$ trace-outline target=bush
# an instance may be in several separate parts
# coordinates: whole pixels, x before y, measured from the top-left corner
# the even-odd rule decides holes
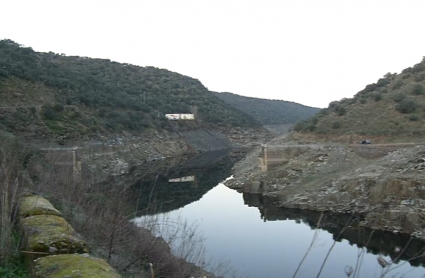
[[[413,100],[409,99],[405,99],[399,103],[396,107],[396,110],[402,113],[407,114],[414,112],[416,109],[416,104]]]
[[[43,112],[44,117],[48,120],[54,120],[56,118],[55,111],[50,107],[45,107],[44,110],[44,114]]]
[[[64,110],[64,106],[61,104],[55,104],[54,109],[59,112]]]
[[[398,93],[397,94],[393,96],[393,100],[398,103],[402,102],[405,98],[406,99],[407,96],[403,93],[400,92]]]
[[[338,122],[333,122],[332,124],[332,128],[335,129],[339,129],[340,127],[340,123]]]
[[[412,121],[418,121],[419,119],[419,117],[415,114],[413,114],[409,116],[409,120]]]
[[[367,103],[367,99],[363,98],[361,98],[360,101],[361,104],[363,104]]]
[[[383,94],[376,92],[372,94],[372,97],[376,102],[382,100],[382,95]]]
[[[423,86],[420,84],[415,84],[414,86],[413,84],[412,92],[413,94],[418,95],[423,95],[425,92]]]
[[[329,103],[328,108],[337,108],[339,104],[339,101],[331,101],[333,102]]]
[[[400,80],[399,80],[397,81],[396,81],[393,87],[393,89],[397,89],[401,88],[404,84],[404,81]]]
[[[418,74],[420,75],[415,75],[414,81],[415,80],[417,82],[419,82],[425,80],[425,74]]]
[[[345,114],[346,112],[346,111],[345,107],[341,106],[337,106],[335,110],[339,117],[340,116],[341,116]]]

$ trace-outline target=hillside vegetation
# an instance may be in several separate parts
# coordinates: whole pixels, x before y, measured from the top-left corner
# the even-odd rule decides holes
[[[280,100],[273,100],[256,98],[246,97],[235,94],[223,92],[225,93],[213,93],[219,98],[240,111],[245,113],[253,117],[264,125],[281,124],[293,124],[301,120],[307,119],[317,113],[321,109],[305,106],[297,103]]]
[[[404,70],[399,74],[386,73],[384,77],[380,79],[375,83],[368,85],[353,97],[331,102],[328,108],[322,110],[315,116],[305,121],[300,122],[295,126],[295,130],[300,132],[327,135],[355,134],[360,135],[392,137],[422,137],[425,133],[425,58],[419,63]]]
[[[0,130],[27,135],[46,135],[46,133],[72,138],[87,134],[108,131],[134,131],[141,132],[166,129],[170,128],[164,114],[169,113],[187,113],[196,112],[200,123],[211,126],[229,126],[252,127],[260,125],[255,119],[231,107],[208,91],[198,80],[163,69],[122,64],[108,60],[74,56],[70,57],[51,52],[47,53],[34,52],[30,47],[24,47],[10,40],[1,40],[0,45]]]

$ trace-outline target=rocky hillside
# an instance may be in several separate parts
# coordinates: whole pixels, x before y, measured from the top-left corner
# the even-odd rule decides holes
[[[273,100],[257,98],[246,97],[235,94],[223,92],[224,93],[213,93],[219,98],[240,111],[245,113],[251,116],[264,125],[289,124],[294,124],[301,120],[304,120],[309,118],[316,114],[321,109],[312,107],[305,106],[297,103],[280,100]]]
[[[328,108],[321,111],[315,116],[306,121],[300,123],[296,125],[295,130],[305,133],[309,133],[326,135],[335,134],[355,134],[373,137],[383,136],[388,137],[422,137],[425,133],[425,60],[409,68],[405,69],[399,74],[388,73],[382,78],[375,83],[367,85],[363,90],[359,92],[352,98],[331,102]]]
[[[327,211],[339,213],[358,214],[363,216],[364,220],[361,224],[367,227],[399,233],[405,233],[425,239],[424,192],[425,146],[413,144],[399,144],[365,145],[355,144],[351,145],[327,142],[322,144],[293,135],[273,140],[268,146],[267,152],[269,160],[266,168],[259,148],[234,167],[234,179],[227,182],[227,185],[247,193],[263,194],[271,199],[274,206],[289,208],[319,211]]]
[[[141,67],[128,64],[122,64],[108,60],[74,56],[68,57],[61,54],[35,52],[29,47],[24,47],[10,40],[1,40],[0,45],[0,130],[7,131],[16,134],[40,138],[47,137],[77,138],[88,134],[125,131],[138,133],[173,129],[163,114],[170,113],[196,113],[198,119],[197,123],[188,123],[179,127],[185,129],[195,128],[200,125],[209,126],[255,127],[260,125],[254,118],[239,111],[217,98],[197,80],[168,70],[151,67]]]

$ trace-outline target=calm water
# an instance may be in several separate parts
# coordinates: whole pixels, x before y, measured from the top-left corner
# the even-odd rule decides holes
[[[196,227],[197,235],[204,238],[203,244],[206,250],[203,255],[208,267],[214,268],[221,262],[226,262],[226,269],[230,266],[238,277],[262,278],[271,277],[292,277],[296,270],[300,266],[297,277],[316,277],[322,267],[321,277],[334,278],[347,277],[344,270],[348,267],[357,268],[358,277],[380,277],[383,269],[376,261],[380,252],[386,260],[396,259],[399,253],[394,250],[398,247],[404,248],[409,239],[386,233],[373,233],[369,230],[355,228],[357,223],[351,223],[349,228],[340,235],[342,229],[350,218],[346,216],[322,215],[321,229],[315,229],[320,217],[320,213],[291,210],[277,209],[267,204],[267,200],[255,195],[244,195],[228,188],[214,179],[223,180],[230,170],[231,162],[221,160],[218,166],[198,167],[197,169],[181,168],[182,172],[173,171],[173,175],[160,177],[150,182],[140,182],[139,187],[148,189],[142,196],[149,195],[150,203],[154,200],[158,204],[173,203],[177,206],[161,206],[156,212],[135,219],[136,222],[145,227],[153,217],[168,228],[160,228],[156,231],[172,241],[176,253],[183,251],[175,232],[175,227],[183,227],[183,219],[192,227]],[[401,255],[399,260],[391,266],[392,270],[384,277],[425,277],[425,269],[421,266],[425,261],[422,257],[412,261],[413,266],[404,260],[420,255],[424,245],[416,241],[411,241],[407,250]],[[224,277],[232,277],[235,273],[227,272]],[[176,177],[186,177],[177,183]],[[182,228],[187,235],[190,228]],[[301,260],[308,253],[301,266]],[[368,248],[359,248],[367,244]],[[138,202],[143,206],[145,201]]]

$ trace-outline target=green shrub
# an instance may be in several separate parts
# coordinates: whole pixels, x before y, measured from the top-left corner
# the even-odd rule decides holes
[[[372,97],[376,102],[382,100],[382,94],[378,92],[376,92],[372,94]]]
[[[340,127],[340,123],[338,122],[333,122],[332,124],[332,128],[335,129],[339,129]]]
[[[424,88],[421,84],[415,84],[414,86],[413,84],[412,92],[413,94],[418,95],[423,95],[425,93]]]
[[[346,111],[345,107],[341,106],[337,106],[335,109],[336,112],[338,116],[340,116],[345,115]]]
[[[407,95],[401,92],[398,93],[393,96],[393,100],[398,103],[399,103],[406,99],[407,96],[405,96]]]
[[[409,120],[412,121],[418,121],[419,119],[419,117],[415,114],[413,114],[409,116]]]
[[[419,75],[415,75],[414,79],[416,82],[420,82],[424,80],[425,80],[425,74],[417,74]]]
[[[367,103],[367,99],[363,98],[361,98],[360,101],[361,104],[363,104]]]
[[[397,80],[394,85],[393,88],[393,89],[397,89],[401,88],[404,84],[404,81],[400,80]]]
[[[44,107],[44,111],[43,113],[44,117],[48,120],[54,120],[56,118],[55,111],[51,108],[53,107]]]
[[[407,114],[411,113],[415,111],[417,107],[416,108],[416,104],[413,100],[409,99],[405,99],[399,103],[396,107],[396,110],[402,113]]]
[[[64,106],[63,105],[58,103],[59,104],[55,104],[54,109],[59,112],[64,110]]]
[[[337,108],[339,105],[339,101],[333,101],[329,103],[328,108]]]

